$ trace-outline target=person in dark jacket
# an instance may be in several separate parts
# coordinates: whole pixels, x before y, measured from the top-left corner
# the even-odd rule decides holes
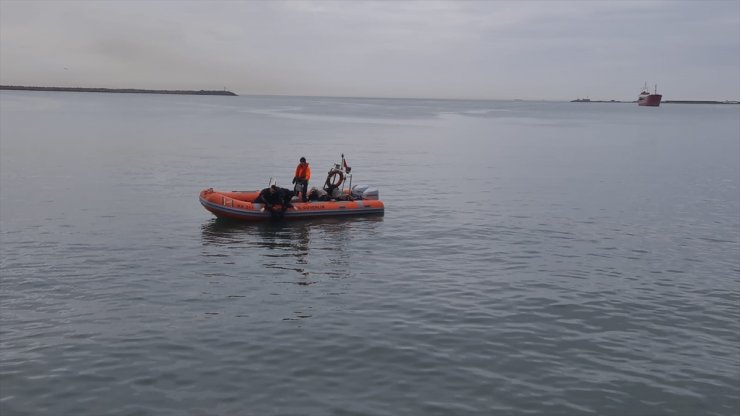
[[[265,205],[263,210],[268,210],[272,215],[281,217],[287,209],[293,207],[291,200],[294,195],[294,192],[288,189],[278,187],[274,184],[269,187],[262,190],[254,202],[257,203],[262,203]],[[280,210],[275,209],[276,204],[281,206]]]
[[[275,205],[279,203],[277,192],[277,185],[271,185],[270,187],[262,189],[259,195],[254,201],[256,203],[261,203],[265,205],[264,209],[272,210],[273,205]]]
[[[293,197],[295,196],[295,192],[289,189],[277,187],[277,191],[278,197],[281,202],[284,211],[289,208],[294,208],[291,202]]]

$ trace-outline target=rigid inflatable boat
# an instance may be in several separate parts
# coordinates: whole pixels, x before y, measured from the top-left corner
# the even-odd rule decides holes
[[[264,204],[252,202],[259,196],[259,191],[237,191],[227,192],[214,190],[210,188],[200,192],[200,202],[206,209],[218,217],[252,221],[263,221],[273,219],[273,214],[263,208]],[[288,209],[282,214],[282,218],[289,219],[320,217],[334,217],[354,215],[384,214],[384,203],[379,200],[362,200],[349,201],[344,200],[326,201],[292,202],[293,207]]]
[[[377,189],[373,187],[360,185],[351,186],[351,179],[350,168],[346,164],[342,154],[342,165],[337,164],[330,170],[324,187],[322,200],[311,200],[306,203],[295,197],[290,202],[291,207],[283,211],[281,205],[273,205],[273,212],[265,208],[265,204],[256,202],[261,191],[219,191],[211,188],[201,191],[199,198],[201,204],[209,211],[219,218],[226,218],[250,221],[263,221],[273,219],[294,219],[324,217],[343,217],[341,216],[384,214],[384,203],[378,199],[379,195]],[[344,185],[345,179],[349,179],[350,187],[345,189]],[[315,187],[311,192],[316,192]]]

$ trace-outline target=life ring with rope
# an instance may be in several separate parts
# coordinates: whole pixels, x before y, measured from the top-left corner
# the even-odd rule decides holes
[[[329,173],[324,186],[330,186],[334,188],[338,188],[342,184],[344,180],[344,174],[341,170],[337,170],[333,169]]]

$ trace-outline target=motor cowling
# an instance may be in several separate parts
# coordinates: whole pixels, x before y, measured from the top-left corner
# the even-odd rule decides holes
[[[358,184],[352,186],[351,193],[353,197],[357,199],[374,200],[379,200],[379,191],[376,187],[369,185],[364,185]]]

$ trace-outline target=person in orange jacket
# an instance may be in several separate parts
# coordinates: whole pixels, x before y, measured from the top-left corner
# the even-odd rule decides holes
[[[306,161],[305,157],[301,157],[299,165],[296,168],[295,175],[293,179],[293,183],[296,184],[296,191],[300,191],[301,200],[304,202],[308,201],[307,195],[308,183],[311,175],[311,171],[309,165]]]

